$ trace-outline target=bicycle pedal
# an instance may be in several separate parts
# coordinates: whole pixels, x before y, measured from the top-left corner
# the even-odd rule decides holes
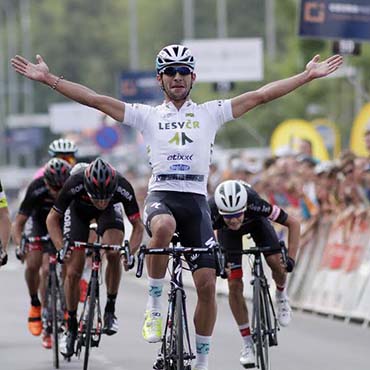
[[[153,370],[164,370],[164,359],[162,358],[157,358],[157,359],[153,366]]]

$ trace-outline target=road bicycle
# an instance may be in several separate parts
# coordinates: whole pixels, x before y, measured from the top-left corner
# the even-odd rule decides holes
[[[223,273],[223,263],[218,262],[222,257],[218,244],[207,247],[184,247],[180,245],[177,234],[172,240],[171,246],[164,248],[148,248],[144,245],[140,247],[138,255],[138,263],[136,275],[138,278],[142,276],[144,260],[145,255],[169,255],[172,259],[172,267],[168,268],[170,276],[170,290],[168,294],[168,306],[166,322],[164,332],[161,340],[162,344],[157,358],[153,366],[153,370],[191,370],[191,363],[195,356],[191,348],[188,325],[186,303],[186,295],[184,290],[182,273],[183,269],[190,270],[183,265],[183,256],[197,254],[214,254],[216,259],[217,269]]]
[[[43,327],[46,332],[52,336],[53,365],[57,370],[59,367],[59,336],[64,330],[66,322],[65,317],[66,307],[65,298],[61,275],[61,270],[57,264],[57,252],[49,236],[45,236],[27,237],[23,234],[20,247],[22,255],[25,255],[27,243],[39,243],[46,244],[47,251],[49,256],[49,267],[48,280],[46,285],[45,300],[45,305],[42,316]]]
[[[134,262],[133,256],[130,253],[129,242],[125,241],[124,245],[102,244],[99,234],[95,243],[75,241],[66,241],[61,257],[63,259],[68,250],[76,247],[91,250],[92,254],[92,269],[86,297],[78,323],[78,331],[76,341],[76,354],[79,358],[82,351],[82,347],[85,347],[83,369],[87,370],[89,361],[90,351],[91,347],[98,347],[101,339],[103,325],[101,312],[99,292],[100,293],[99,285],[100,279],[99,277],[102,263],[101,252],[109,250],[113,251],[117,251],[128,260],[128,267],[132,269]],[[96,230],[96,225],[92,225],[89,229]]]
[[[279,241],[279,248],[272,248],[264,246],[255,246],[239,251],[222,251],[227,255],[235,255],[237,254],[254,256],[251,270],[252,276],[251,284],[253,288],[253,308],[251,324],[251,333],[255,348],[257,367],[262,370],[270,370],[269,346],[277,346],[277,331],[280,330],[271,296],[269,289],[269,283],[264,272],[262,260],[262,254],[267,251],[270,252],[277,251],[281,252],[283,265],[287,265],[287,250],[284,241]]]

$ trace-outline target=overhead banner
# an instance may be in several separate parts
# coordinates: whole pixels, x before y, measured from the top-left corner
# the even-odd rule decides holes
[[[196,61],[195,71],[197,75],[197,82],[219,82],[242,81],[258,81],[263,80],[263,42],[261,38],[228,38],[226,39],[194,39],[184,40],[183,44],[191,49]]]
[[[328,39],[348,39],[362,41],[370,41],[370,4],[369,0],[301,0],[300,14],[299,35],[305,37]]]

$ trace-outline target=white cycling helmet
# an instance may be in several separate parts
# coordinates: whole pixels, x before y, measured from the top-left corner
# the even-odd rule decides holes
[[[230,214],[234,214],[245,211],[248,197],[247,191],[245,187],[241,181],[235,180],[228,180],[219,184],[215,190],[214,198],[220,214],[223,215]]]
[[[73,168],[72,169],[70,174],[73,175],[80,172],[84,171],[89,165],[89,163],[85,162],[80,162],[76,164],[75,164]]]
[[[62,138],[54,140],[49,146],[49,150],[48,151],[49,155],[54,156],[60,154],[75,154],[77,151],[77,146],[71,141],[67,139]]]
[[[158,54],[156,58],[156,69],[158,74],[165,68],[170,65],[179,64],[186,65],[193,71],[195,67],[195,61],[194,57],[189,49],[186,46],[174,44],[173,45],[169,45],[163,48]]]

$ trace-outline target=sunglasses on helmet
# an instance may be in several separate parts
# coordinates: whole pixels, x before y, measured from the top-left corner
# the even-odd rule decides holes
[[[178,72],[181,76],[185,76],[188,75],[192,73],[192,71],[189,67],[185,66],[169,66],[165,68],[164,68],[162,72],[164,74],[167,76],[174,77]]]

